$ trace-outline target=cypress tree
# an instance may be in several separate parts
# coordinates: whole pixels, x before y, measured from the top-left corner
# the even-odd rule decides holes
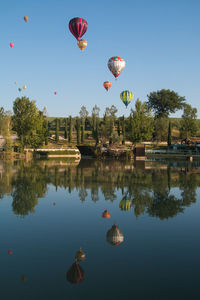
[[[171,121],[169,121],[168,132],[168,146],[170,146],[172,141],[172,135],[171,137],[172,132],[171,125]]]
[[[77,137],[77,144],[79,145],[81,141],[80,126],[80,121],[78,118],[76,122]]]
[[[69,120],[69,131],[68,140],[70,144],[72,141],[72,118],[70,115]]]
[[[120,127],[120,120],[118,118],[117,125],[117,131],[119,137],[121,132]]]
[[[125,120],[123,115],[122,124],[122,137],[123,135],[122,143],[124,146],[125,142]]]
[[[56,119],[56,127],[55,138],[56,142],[59,142],[59,121],[60,120]]]
[[[68,119],[66,117],[65,119],[65,128],[64,133],[64,137],[66,140],[68,135],[67,133],[68,127],[68,123],[67,125],[68,121],[67,123]]]
[[[84,125],[82,121],[81,130],[81,143],[84,144],[85,140],[85,136]]]

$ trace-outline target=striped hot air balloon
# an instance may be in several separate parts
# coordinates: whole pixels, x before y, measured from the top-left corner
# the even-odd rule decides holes
[[[120,231],[122,230],[119,230],[118,226],[114,224],[110,230],[108,230],[106,238],[108,243],[109,243],[113,246],[118,246],[120,244],[124,241],[124,237],[122,232]]]
[[[129,91],[126,90],[126,91],[121,92],[120,97],[123,103],[124,103],[126,107],[127,109],[127,107],[132,100],[133,98],[133,93]]]
[[[115,77],[116,78],[118,77],[125,67],[126,62],[125,61],[124,59],[119,56],[113,56],[115,57],[111,57],[108,61],[108,67],[109,69]]]
[[[123,211],[127,211],[131,210],[132,206],[132,202],[131,200],[126,197],[128,196],[122,197],[124,198],[120,201],[119,205],[119,208]]]
[[[69,28],[70,32],[74,35],[77,40],[79,41],[81,38],[85,33],[87,31],[88,25],[87,21],[85,19],[78,17],[71,19],[69,23]]]

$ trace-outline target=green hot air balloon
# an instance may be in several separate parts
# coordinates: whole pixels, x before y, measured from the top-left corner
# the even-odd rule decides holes
[[[126,90],[126,91],[121,92],[120,97],[123,103],[124,103],[126,107],[127,109],[128,104],[132,101],[133,97],[133,93],[131,92]]]
[[[124,211],[128,211],[131,210],[132,206],[132,203],[130,199],[126,196],[124,197],[123,197],[119,204],[119,208]]]
[[[21,92],[23,90],[20,88],[18,88],[18,91]]]

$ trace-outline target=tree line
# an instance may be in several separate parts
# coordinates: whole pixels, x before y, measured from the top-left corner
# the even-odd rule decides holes
[[[182,117],[178,125],[181,139],[188,138],[197,134],[198,127],[197,124],[197,109],[186,103],[185,97],[180,96],[174,91],[162,89],[147,95],[147,102],[143,102],[138,99],[135,102],[135,107],[131,109],[129,117],[121,116],[117,118],[117,109],[114,105],[106,108],[102,118],[100,115],[100,108],[95,104],[90,115],[85,106],[81,107],[79,115],[75,117],[69,116],[65,118],[55,118],[53,119],[48,117],[46,108],[41,111],[36,107],[36,102],[30,100],[26,97],[16,98],[13,104],[13,113],[4,111],[3,107],[0,108],[0,130],[6,141],[5,150],[8,151],[11,149],[11,132],[15,130],[19,139],[19,146],[22,151],[26,147],[38,148],[43,145],[48,145],[49,141],[57,143],[61,140],[67,144],[84,144],[90,142],[95,142],[96,144],[109,142],[109,144],[120,144],[124,145],[127,140],[134,144],[146,141],[167,141],[170,146],[172,142],[172,133],[173,125],[169,118],[170,114],[182,109],[183,111]]]

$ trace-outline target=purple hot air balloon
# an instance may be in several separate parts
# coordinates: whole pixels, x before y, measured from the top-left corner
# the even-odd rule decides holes
[[[77,17],[72,19],[71,19],[69,23],[69,29],[71,32],[75,37],[78,41],[79,41],[82,36],[84,35],[87,30],[88,26],[88,24],[86,20],[82,18]]]

